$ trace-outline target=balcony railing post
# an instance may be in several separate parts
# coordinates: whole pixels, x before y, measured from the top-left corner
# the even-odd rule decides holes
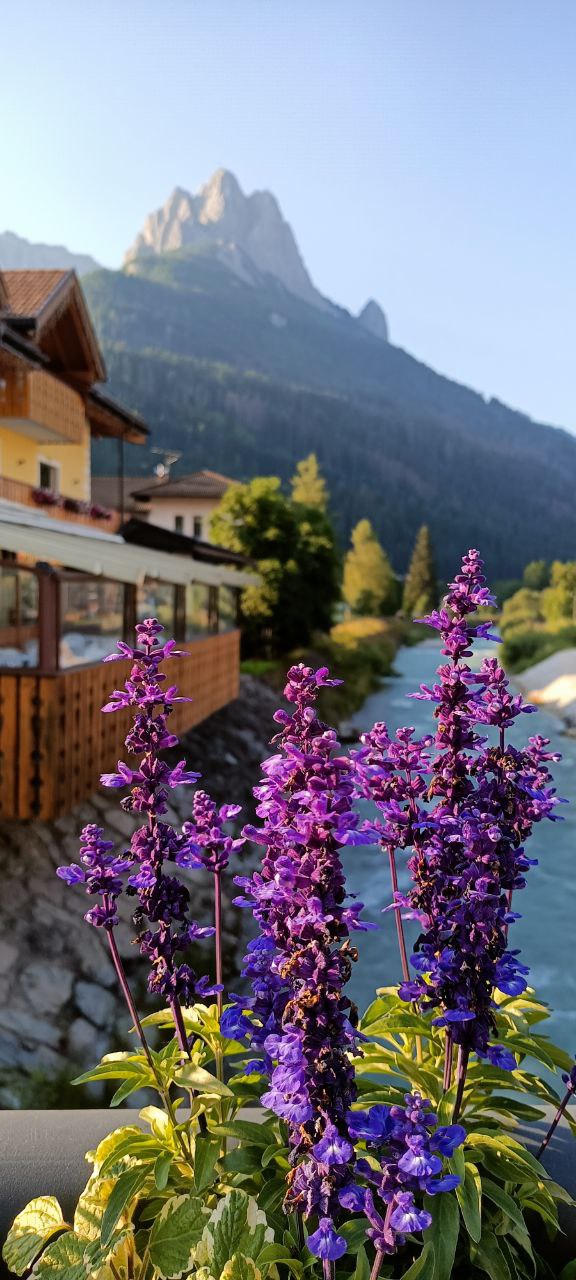
[[[41,670],[50,672],[59,670],[60,612],[60,587],[59,576],[52,566],[39,562],[37,566],[38,572],[39,595],[38,610],[38,663]]]

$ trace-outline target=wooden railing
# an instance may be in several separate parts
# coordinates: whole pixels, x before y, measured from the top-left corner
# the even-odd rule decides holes
[[[123,743],[129,721],[127,710],[104,715],[99,711],[114,686],[119,687],[126,673],[127,663],[77,668],[52,674],[13,672],[0,673],[0,819],[34,819],[53,820],[80,804],[98,789],[99,774],[111,770],[125,751]],[[170,730],[181,735],[238,696],[239,685],[240,632],[234,631],[201,639],[187,645],[188,655],[171,663],[170,677],[191,701],[177,704],[171,717]]]
[[[75,390],[43,370],[35,370],[24,373],[20,371],[6,375],[0,396],[0,419],[18,422],[28,421],[45,430],[48,438],[60,439],[65,442],[80,444],[86,439],[87,420],[82,398]]]
[[[34,497],[34,488],[16,479],[0,476],[0,498],[19,503],[33,508],[42,514],[60,521],[65,521],[76,525],[80,524],[107,532],[116,532],[122,522],[118,511],[113,510],[109,519],[96,519],[88,514],[69,511],[62,507],[39,504]]]

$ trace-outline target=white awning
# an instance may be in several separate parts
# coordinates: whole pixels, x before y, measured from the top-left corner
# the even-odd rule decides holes
[[[255,574],[197,561],[189,557],[158,551],[126,543],[121,537],[78,525],[71,531],[70,526],[53,519],[12,503],[0,501],[0,550],[26,553],[41,561],[54,562],[61,566],[127,583],[139,585],[148,579],[179,585],[198,583],[216,586],[225,585],[239,588],[257,583],[258,579]]]

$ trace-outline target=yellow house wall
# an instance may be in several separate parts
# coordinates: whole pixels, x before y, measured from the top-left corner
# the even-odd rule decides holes
[[[39,483],[39,460],[58,465],[60,477],[60,493],[87,501],[90,497],[90,433],[87,423],[84,429],[84,441],[80,444],[40,442],[0,426],[0,475],[36,487]]]

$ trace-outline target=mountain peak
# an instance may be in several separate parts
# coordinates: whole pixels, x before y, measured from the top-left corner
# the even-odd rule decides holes
[[[358,321],[369,333],[385,342],[389,342],[389,328],[387,318],[384,312],[378,303],[373,299],[369,299],[358,315]]]
[[[274,194],[259,189],[246,196],[233,172],[220,167],[195,195],[178,186],[161,209],[148,216],[141,231],[125,256],[125,264],[153,255],[191,248],[214,246],[220,261],[245,280],[251,278],[245,262],[253,268],[253,284],[262,273],[272,276],[290,292],[318,309],[328,311],[333,306],[315,287],[300,254],[293,232],[284,218]]]
[[[53,269],[75,269],[80,277],[98,269],[100,265],[90,255],[72,252],[62,245],[50,245],[43,243],[34,243],[8,230],[0,234],[0,269],[9,270]]]

